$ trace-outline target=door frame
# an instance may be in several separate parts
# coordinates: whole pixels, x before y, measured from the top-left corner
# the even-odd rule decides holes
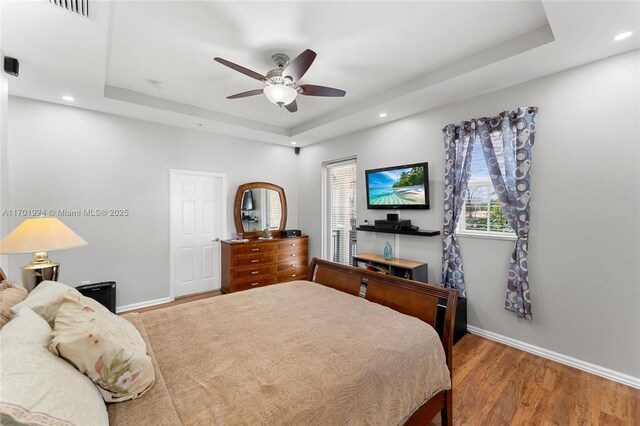
[[[177,177],[181,175],[194,176],[201,176],[218,178],[222,178],[222,235],[219,236],[220,240],[226,238],[227,234],[227,173],[208,172],[191,170],[175,169],[169,169],[170,180],[169,191],[169,222],[170,266],[169,274],[170,278],[170,300],[175,301],[175,285],[174,266],[175,258],[174,245],[175,237],[173,227],[176,213],[174,211],[174,186],[177,181]],[[216,272],[219,284],[221,282],[220,267]]]

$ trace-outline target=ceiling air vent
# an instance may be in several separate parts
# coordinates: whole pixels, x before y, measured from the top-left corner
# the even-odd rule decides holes
[[[89,17],[89,0],[48,0],[52,4],[58,6],[72,12],[77,13],[85,17]]]

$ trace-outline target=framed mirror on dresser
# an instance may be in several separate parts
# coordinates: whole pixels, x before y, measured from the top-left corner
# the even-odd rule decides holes
[[[308,236],[302,235],[291,237],[282,237],[281,232],[285,230],[287,221],[287,203],[284,189],[277,185],[265,182],[252,182],[240,186],[237,191],[234,206],[234,217],[238,238],[221,242],[221,291],[227,293],[306,278],[308,266]],[[271,238],[263,238],[265,228],[271,234]]]
[[[285,229],[287,218],[287,202],[284,189],[277,185],[264,182],[252,182],[240,186],[237,191],[234,204],[234,216],[237,233],[242,233],[244,237],[259,237],[264,229],[267,229],[273,233],[278,234]]]

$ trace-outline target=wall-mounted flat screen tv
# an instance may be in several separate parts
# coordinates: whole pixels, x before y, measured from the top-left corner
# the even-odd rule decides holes
[[[367,209],[429,209],[428,170],[428,162],[419,163],[369,170],[365,171],[367,198]]]

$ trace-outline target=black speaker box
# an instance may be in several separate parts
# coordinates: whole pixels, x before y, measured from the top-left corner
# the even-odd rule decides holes
[[[467,299],[464,297],[458,297],[455,318],[454,329],[453,344],[457,343],[467,332]],[[445,310],[446,306],[446,300],[441,298],[441,303],[438,304],[436,319],[436,329],[441,330],[444,323]]]
[[[18,77],[19,73],[19,61],[16,59],[11,57],[5,56],[4,59],[4,71],[10,75]]]
[[[411,225],[411,220],[399,220],[395,221],[387,220],[375,220],[375,228],[378,229],[397,229],[397,230],[409,228]]]
[[[301,236],[301,231],[299,230],[283,230],[285,231],[281,231],[281,236],[284,237],[296,237]]]
[[[108,309],[113,313],[116,313],[116,282],[110,281],[106,282],[84,285],[75,288],[82,294],[97,301]]]
[[[387,214],[387,220],[390,221],[398,221],[399,219],[399,214],[395,213],[389,213],[391,214]]]

